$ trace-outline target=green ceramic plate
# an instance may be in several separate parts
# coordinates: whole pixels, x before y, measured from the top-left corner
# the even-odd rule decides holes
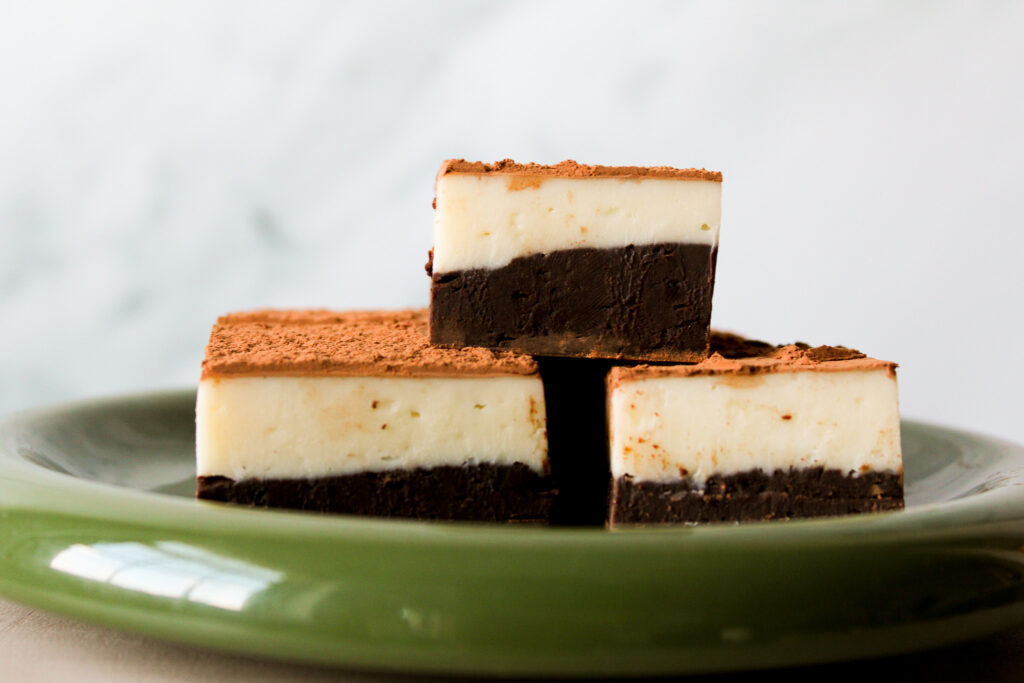
[[[407,522],[244,509],[191,500],[193,468],[193,393],[177,392],[119,398],[46,409],[9,418],[0,430],[0,593],[22,602],[97,623],[226,650],[305,661],[404,671],[523,675],[596,675],[676,673],[799,664],[917,650],[984,635],[1024,621],[1024,448],[990,438],[912,422],[904,424],[907,512],[810,521],[610,532],[599,529],[541,529],[455,523]]]

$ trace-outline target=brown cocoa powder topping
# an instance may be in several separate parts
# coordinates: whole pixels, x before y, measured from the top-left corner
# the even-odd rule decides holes
[[[444,349],[430,346],[427,337],[427,311],[420,310],[335,312],[320,310],[264,310],[224,315],[214,325],[202,366],[202,378],[250,376],[383,376],[432,377],[520,375],[537,374],[537,364],[527,355],[511,352],[496,352],[480,348]]]
[[[451,173],[470,174],[505,174],[518,176],[584,178],[608,177],[635,178],[645,177],[722,182],[722,174],[718,172],[692,168],[683,169],[665,166],[644,167],[634,166],[608,166],[580,164],[572,160],[566,160],[553,165],[545,165],[533,163],[520,163],[507,159],[493,163],[476,162],[463,159],[451,159],[444,161],[438,173],[438,177]]]
[[[659,365],[646,364],[613,368],[609,375],[609,386],[613,387],[624,381],[662,377],[681,377],[705,375],[753,375],[767,373],[800,372],[830,372],[885,369],[894,377],[897,363],[871,358],[857,350],[839,346],[822,346],[812,347],[802,342],[779,346],[729,333],[712,331],[710,346],[711,355],[705,360],[695,364]]]

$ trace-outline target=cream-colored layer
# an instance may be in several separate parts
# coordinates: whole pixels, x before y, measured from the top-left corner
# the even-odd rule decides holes
[[[656,178],[549,178],[508,175],[447,174],[439,178],[436,190],[433,269],[438,273],[475,269],[490,269],[505,266],[516,257],[582,247],[608,248],[661,243],[717,244],[721,217],[721,182]]]
[[[197,400],[197,475],[221,475],[237,480],[248,478],[299,478],[382,470],[476,463],[510,464],[520,462],[542,472],[547,462],[546,423],[542,383],[538,377],[392,378],[340,377],[245,377],[205,379],[200,383]]]
[[[840,372],[797,372],[741,376],[727,375],[652,378],[625,382],[613,391],[610,402],[611,464],[615,478],[630,474],[636,481],[677,481],[688,475],[700,486],[710,474],[729,474],[757,468],[766,470],[819,466],[851,473],[901,470],[900,428],[896,379],[885,369]]]

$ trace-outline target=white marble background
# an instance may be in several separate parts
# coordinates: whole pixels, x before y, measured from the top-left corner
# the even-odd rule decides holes
[[[904,414],[1024,439],[1020,386],[1024,384],[1022,292],[1024,145],[1024,3],[598,2],[21,2],[1,0],[0,25],[0,411],[46,402],[194,383],[210,323],[222,311],[263,306],[392,307],[426,304],[428,282],[421,268],[431,240],[432,175],[445,157],[705,166],[725,172],[725,209],[715,310],[716,325],[778,341],[845,343],[899,362]]]

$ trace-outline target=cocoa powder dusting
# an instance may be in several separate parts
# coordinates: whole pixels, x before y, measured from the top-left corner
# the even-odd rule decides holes
[[[840,346],[821,346],[813,347],[801,342],[778,346],[728,333],[712,330],[710,344],[711,355],[705,360],[698,363],[685,365],[656,365],[644,364],[612,368],[607,382],[612,388],[622,381],[668,376],[729,375],[754,375],[768,373],[819,371],[831,372],[836,371],[887,369],[890,375],[895,376],[896,363],[867,357],[863,352]]]
[[[427,335],[427,311],[420,310],[339,312],[302,310],[296,311],[263,310],[222,316],[213,328],[202,366],[202,377],[272,376],[391,376],[532,375],[537,373],[536,363],[527,355],[479,348],[447,349],[429,346]]]
[[[462,159],[450,159],[443,162],[437,177],[451,173],[474,174],[507,174],[523,176],[582,178],[607,177],[645,177],[722,182],[722,174],[718,172],[692,168],[683,169],[665,166],[642,167],[636,166],[608,166],[580,164],[573,160],[566,160],[553,165],[546,165],[531,163],[518,163],[510,159],[506,159],[493,163],[475,162]],[[512,189],[522,189],[527,186],[521,184]]]

